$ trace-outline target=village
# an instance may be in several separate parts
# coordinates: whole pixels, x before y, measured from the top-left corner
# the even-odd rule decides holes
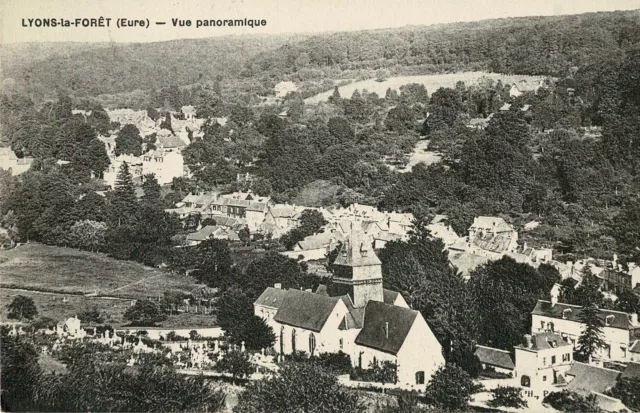
[[[250,34],[153,40],[154,30],[144,42],[104,41],[15,43],[0,49],[0,275],[0,411],[140,411],[265,413],[588,412],[640,412],[640,167],[638,78],[640,34],[637,10],[567,7],[580,14],[563,16],[555,5],[553,15],[496,13],[465,19],[459,9],[451,23],[404,24],[318,33],[259,32],[274,16],[250,16],[263,23]],[[370,9],[391,19],[405,11],[390,5],[393,12]],[[406,5],[429,22],[432,13]]]

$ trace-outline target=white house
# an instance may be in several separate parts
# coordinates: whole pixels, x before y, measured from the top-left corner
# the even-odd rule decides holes
[[[575,349],[577,342],[585,327],[580,318],[582,307],[558,302],[558,290],[552,289],[551,301],[539,300],[532,312],[532,325],[531,330],[532,334],[544,332],[555,332],[566,338]],[[600,308],[599,312],[603,323],[603,338],[607,345],[601,350],[597,356],[600,360],[608,360],[622,362],[631,361],[630,349],[635,347],[640,337],[640,325],[637,314],[632,314]]]
[[[263,318],[276,332],[277,339],[274,348],[280,355],[302,350],[310,354],[344,352],[349,355],[354,366],[368,368],[374,362],[390,361],[397,364],[398,385],[405,388],[423,390],[433,373],[445,363],[441,346],[419,311],[409,309],[400,294],[383,289],[381,264],[371,245],[370,239],[361,233],[354,233],[344,243],[334,264],[337,270],[330,284],[319,287],[317,291],[284,290],[278,285],[274,288],[268,288],[254,303],[255,314]]]
[[[6,147],[2,147],[0,150],[0,169],[10,170],[13,176],[21,174],[29,170],[34,160],[35,159],[27,157],[23,158],[18,158],[14,152],[10,148]]]
[[[83,338],[86,334],[85,330],[81,328],[81,321],[75,316],[67,319],[63,321],[58,322],[55,329],[56,334],[60,337],[79,338]]]
[[[515,376],[519,377],[522,386],[538,389],[552,389],[554,385],[565,384],[564,375],[571,367],[573,363],[573,345],[559,334],[550,332],[541,332],[533,335],[526,335],[524,343],[514,347],[515,351]]]

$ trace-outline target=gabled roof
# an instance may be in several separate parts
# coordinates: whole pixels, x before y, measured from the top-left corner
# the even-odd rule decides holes
[[[567,346],[571,346],[560,334],[549,332],[535,334],[531,337],[531,341],[532,347],[528,348],[522,344],[515,346],[515,348],[526,349],[532,351],[538,351],[545,350],[553,348]]]
[[[630,362],[625,369],[620,377],[621,378],[640,378],[640,363],[632,362]]]
[[[473,222],[469,229],[494,231],[498,233],[501,232],[510,232],[515,229],[502,218],[498,217],[482,216],[478,216],[480,217],[475,217]]]
[[[494,234],[490,232],[485,232],[483,233],[477,233],[471,238],[470,242],[475,246],[484,250],[500,253],[506,252],[508,250],[511,243],[512,239],[511,233],[500,233]]]
[[[507,351],[499,349],[488,347],[478,345],[474,354],[477,356],[481,363],[488,365],[502,368],[511,370],[515,369],[515,367],[511,353]]]
[[[338,233],[322,232],[324,233],[315,234],[311,235],[300,241],[297,244],[301,251],[311,250],[326,247],[332,243],[336,243],[344,238]]]
[[[374,301],[369,301],[365,307],[363,327],[356,338],[355,343],[359,345],[395,355],[400,350],[418,315],[417,311],[380,302]],[[386,332],[388,322],[388,337]]]
[[[288,290],[284,290],[279,288],[268,287],[260,296],[254,303],[254,305],[267,306],[267,307],[280,308],[286,297]]]
[[[565,313],[567,320],[581,323],[580,317],[581,307],[579,306],[563,303],[557,303],[553,307],[549,301],[542,300],[538,300],[536,306],[532,312],[533,315],[545,316],[553,318],[562,319],[564,310],[572,310]],[[634,331],[634,327],[631,323],[627,313],[604,309],[599,309],[599,314],[604,326],[608,327]],[[605,319],[609,316],[610,324],[606,326]]]
[[[615,385],[617,380],[621,373],[618,371],[599,367],[578,362],[575,362],[566,374],[567,378],[574,377],[569,382],[566,388],[582,394],[588,394],[592,392],[604,393]]]
[[[158,137],[157,140],[160,146],[164,148],[182,148],[186,146],[185,142],[180,139],[179,137],[172,135],[168,136],[166,136]]]
[[[274,318],[276,322],[317,332],[321,330],[337,304],[342,299],[320,295],[309,292],[296,290],[286,290],[286,295]]]
[[[202,228],[198,231],[194,233],[187,234],[187,240],[192,241],[203,241],[209,239],[209,237],[213,235],[216,231],[220,229],[221,227],[217,225],[209,225]]]
[[[350,266],[351,267],[362,266],[381,265],[381,262],[375,254],[370,237],[366,236],[365,233],[353,231],[350,237],[343,244],[338,256],[334,262],[334,265]]]

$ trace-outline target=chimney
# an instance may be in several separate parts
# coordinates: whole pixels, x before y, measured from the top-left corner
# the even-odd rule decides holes
[[[558,302],[560,291],[560,287],[556,284],[555,283],[550,292],[551,304],[553,308]]]
[[[638,314],[636,313],[630,313],[628,314],[630,323],[634,326],[637,326],[638,324]]]
[[[524,337],[525,342],[524,344],[527,349],[531,349],[532,347],[532,336],[528,334],[527,333]]]
[[[275,283],[274,286],[274,288],[278,289],[282,289],[282,284],[280,283]]]
[[[389,337],[389,322],[385,322],[385,338],[388,339]]]

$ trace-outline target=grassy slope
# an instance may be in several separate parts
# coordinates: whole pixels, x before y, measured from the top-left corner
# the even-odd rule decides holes
[[[96,308],[106,316],[106,322],[116,326],[124,324],[122,316],[131,303],[131,298],[158,297],[166,290],[189,292],[197,285],[190,277],[180,276],[144,266],[137,263],[114,260],[105,255],[39,244],[27,244],[11,250],[0,251],[0,286],[8,286],[55,293],[56,294],[33,291],[19,291],[7,289],[0,289],[0,302],[9,303],[18,295],[25,295],[33,299],[39,311],[39,315],[59,320]],[[215,317],[195,314],[178,314],[172,316],[160,325],[169,327],[216,326]],[[92,293],[96,290],[101,294],[117,297],[120,299],[109,299],[98,297],[88,297],[72,294],[79,292],[87,292]],[[7,309],[3,305],[0,309],[0,319],[6,319]]]
[[[167,273],[132,262],[114,260],[103,254],[97,254],[66,248],[34,244],[27,244],[11,250],[0,251],[0,286],[8,286],[66,293],[97,293],[103,295],[111,295],[119,297],[138,297],[143,296],[156,297],[166,290],[173,290],[189,292],[195,287],[195,282],[190,278]]]

